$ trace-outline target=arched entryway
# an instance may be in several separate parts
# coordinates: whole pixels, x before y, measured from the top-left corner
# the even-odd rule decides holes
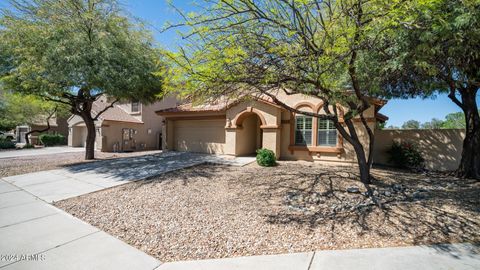
[[[262,148],[262,144],[263,136],[261,127],[262,123],[262,119],[254,112],[246,112],[239,117],[236,122],[237,130],[236,151],[236,155],[241,156],[248,156],[255,155],[257,149]]]

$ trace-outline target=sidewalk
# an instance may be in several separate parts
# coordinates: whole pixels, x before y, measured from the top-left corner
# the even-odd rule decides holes
[[[165,263],[156,270],[244,270],[251,269],[274,270],[471,270],[480,269],[480,246],[469,244],[450,244],[446,245],[422,246],[366,249],[323,251],[305,253],[244,257],[223,259],[192,261]]]
[[[159,261],[88,224],[56,208],[26,192],[0,179],[0,269],[117,269],[154,269],[160,265]]]

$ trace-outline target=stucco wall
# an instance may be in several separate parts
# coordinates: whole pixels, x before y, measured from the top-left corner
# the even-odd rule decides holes
[[[415,143],[425,159],[426,169],[443,171],[448,170],[453,170],[457,168],[460,161],[462,149],[462,145],[465,134],[465,130],[455,129],[437,129],[435,130],[377,130],[376,134],[374,152],[374,163],[388,165],[388,154],[385,152],[391,147],[393,140],[400,142],[408,141]]]
[[[97,145],[100,144],[101,146],[101,151],[106,152],[110,152],[114,150],[114,144],[118,143],[120,150],[141,150],[141,144],[145,144],[145,149],[156,149],[156,134],[152,133],[148,134],[148,130],[144,128],[144,124],[129,123],[123,122],[103,121],[101,129],[101,134],[97,133]],[[122,129],[134,129],[137,133],[133,135],[133,141],[123,148],[122,147]],[[134,143],[134,148],[132,149],[132,143]]]
[[[183,120],[169,121],[168,125],[173,129],[174,139],[174,150],[181,151],[200,152],[207,153],[224,154],[225,138],[225,120],[221,119],[216,119],[212,120]],[[170,132],[168,136],[171,136]]]

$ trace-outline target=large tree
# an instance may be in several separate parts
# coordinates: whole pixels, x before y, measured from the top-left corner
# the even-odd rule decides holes
[[[241,0],[236,1],[221,0],[204,2],[205,10],[199,14],[185,15],[186,21],[184,25],[190,26],[191,31],[184,36],[191,41],[173,57],[179,69],[173,71],[174,91],[182,90],[188,96],[210,98],[226,95],[236,97],[248,94],[268,96],[275,102],[289,111],[332,121],[339,132],[354,148],[360,172],[360,180],[366,184],[370,184],[370,172],[374,135],[363,114],[372,105],[369,97],[372,84],[379,81],[371,78],[363,72],[370,63],[364,61],[369,51],[374,49],[376,38],[388,24],[378,24],[387,17],[390,7],[389,1],[373,0],[281,0],[263,1]],[[289,106],[277,98],[278,91],[282,91],[289,95],[298,93],[316,97],[322,100],[325,114],[303,112]],[[369,152],[359,138],[359,126],[354,124],[354,118],[361,119],[360,129],[369,135]],[[339,105],[347,110],[341,122],[339,115]]]
[[[45,99],[69,105],[72,113],[81,117],[85,123],[88,131],[86,141],[86,159],[94,159],[95,127],[94,123],[104,111],[111,107],[120,99],[134,99],[146,102],[152,101],[161,90],[162,81],[159,75],[160,64],[158,51],[153,47],[151,35],[142,25],[125,16],[116,0],[10,0],[8,8],[1,9],[0,22],[0,76],[5,88],[17,92],[36,95]],[[92,113],[92,104],[102,95],[108,95],[111,99],[111,104],[104,110]]]
[[[466,127],[465,116],[462,112],[458,112],[456,113],[451,113],[446,116],[445,119],[442,124],[442,128],[447,129],[465,129]]]
[[[464,140],[461,161],[456,173],[460,177],[468,177],[480,179],[480,117],[477,104],[480,81],[480,1],[476,0],[428,0],[424,1],[409,1],[409,8],[398,10],[398,27],[378,41],[389,50],[384,54],[378,54],[376,60],[384,59],[384,65],[377,67],[377,72],[383,72],[384,89],[394,96],[429,96],[439,93],[447,93],[449,98],[462,110],[465,118],[466,136]]]

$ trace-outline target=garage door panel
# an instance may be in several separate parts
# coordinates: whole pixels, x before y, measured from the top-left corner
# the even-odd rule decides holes
[[[223,120],[176,120],[174,126],[175,146],[177,151],[184,151],[210,153],[223,154],[225,139],[225,127],[224,129],[225,121]]]

